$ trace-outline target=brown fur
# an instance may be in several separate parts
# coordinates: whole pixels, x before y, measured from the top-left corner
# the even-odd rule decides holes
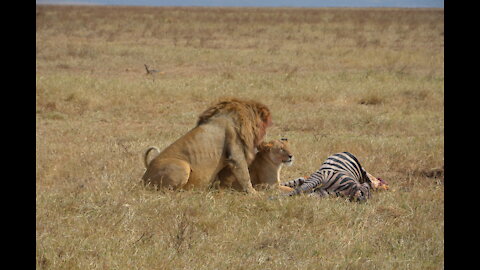
[[[219,171],[227,167],[231,170],[244,190],[251,194],[256,192],[251,183],[248,171],[248,166],[253,160],[256,147],[262,142],[266,132],[266,128],[272,124],[270,111],[266,106],[258,102],[231,98],[219,101],[201,114],[198,119],[197,126],[166,148],[148,164],[148,168],[142,178],[145,184],[160,187],[165,187],[175,189],[208,188],[216,178]]]
[[[249,167],[249,171],[252,184],[256,189],[269,188],[277,188],[283,191],[291,191],[294,189],[280,185],[280,172],[283,164],[291,165],[293,161],[293,156],[287,141],[282,139],[283,140],[273,140],[267,143],[265,142],[260,145],[258,149],[259,151],[256,155],[254,160]],[[230,168],[226,168],[218,174],[221,188],[232,188],[236,190],[241,190],[241,186],[229,169]]]
[[[255,147],[259,145],[263,140],[266,134],[266,128],[272,124],[271,115],[269,109],[264,105],[255,101],[245,101],[234,98],[230,98],[219,102],[204,111],[199,117],[197,125],[208,123],[211,119],[220,115],[229,115],[238,129],[238,136],[242,143],[243,147],[242,147],[249,164],[250,164],[254,157],[255,151]]]

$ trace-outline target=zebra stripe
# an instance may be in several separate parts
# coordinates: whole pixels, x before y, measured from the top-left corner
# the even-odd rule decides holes
[[[362,201],[368,199],[370,195],[371,182],[367,176],[366,172],[361,165],[357,158],[349,152],[343,152],[329,156],[319,169],[307,178],[298,178],[281,184],[281,185],[296,188],[286,196],[292,196],[304,193],[310,193],[310,195],[322,197],[330,195],[345,196]]]
[[[293,188],[295,188],[299,186],[305,182],[306,178],[304,177],[300,177],[283,183],[280,183],[281,186],[285,186]]]

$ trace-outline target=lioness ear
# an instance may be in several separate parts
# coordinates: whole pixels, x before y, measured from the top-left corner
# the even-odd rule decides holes
[[[285,137],[283,137],[279,140],[288,142],[288,139]]]
[[[266,151],[270,150],[273,146],[273,143],[270,142],[266,143],[268,142],[263,142],[258,146],[258,150],[261,151]]]

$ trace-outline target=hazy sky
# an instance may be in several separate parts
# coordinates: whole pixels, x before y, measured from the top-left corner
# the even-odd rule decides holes
[[[263,7],[272,6],[295,7],[414,7],[429,7],[444,8],[444,0],[356,0],[255,0],[181,0],[36,0],[36,4],[45,4],[49,3],[62,4],[88,4],[111,5],[146,6],[252,6]]]

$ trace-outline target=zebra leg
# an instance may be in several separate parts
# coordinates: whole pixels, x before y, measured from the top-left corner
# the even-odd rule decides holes
[[[299,177],[297,178],[286,182],[280,183],[280,186],[284,186],[292,188],[295,188],[301,185],[305,182],[306,178],[304,177]]]
[[[285,195],[289,196],[293,196],[304,193],[310,193],[312,189],[316,188],[323,183],[321,181],[320,179],[312,179],[308,178],[310,179],[306,179],[304,183],[299,186],[295,188],[295,190]]]
[[[309,194],[308,195],[308,196],[313,197],[321,198],[326,197],[328,197],[330,194],[323,188],[320,188],[316,189],[312,192]]]

